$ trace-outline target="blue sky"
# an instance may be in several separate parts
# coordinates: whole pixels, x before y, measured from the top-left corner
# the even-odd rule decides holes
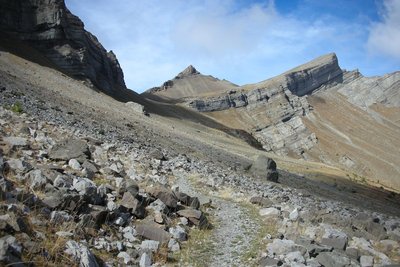
[[[228,80],[240,85],[262,81],[321,55],[331,52],[336,52],[341,67],[348,70],[358,69],[366,76],[380,75],[400,70],[400,0],[295,0],[291,1],[199,0],[120,0],[116,1],[102,0],[92,1],[66,0],[67,7],[82,19],[87,30],[96,35],[105,48],[115,52],[122,67],[128,88],[141,92],[149,88],[160,85],[165,81],[172,78],[190,64],[196,67],[201,73]]]

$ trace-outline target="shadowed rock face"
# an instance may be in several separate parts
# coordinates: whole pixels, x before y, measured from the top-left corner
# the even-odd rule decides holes
[[[322,85],[326,85],[334,83],[341,83],[343,80],[343,73],[338,64],[338,60],[335,54],[331,53],[320,57],[312,61],[287,72],[284,75],[286,79],[286,85],[289,90],[294,94],[298,96],[303,96],[311,93]]]
[[[85,30],[83,22],[68,10],[63,0],[0,0],[0,30],[9,34],[35,48],[41,52],[61,70],[69,75],[82,80],[87,80],[101,90],[111,95],[120,88],[126,88],[124,81],[123,74],[117,59],[112,51],[107,52],[99,42],[95,36]]]

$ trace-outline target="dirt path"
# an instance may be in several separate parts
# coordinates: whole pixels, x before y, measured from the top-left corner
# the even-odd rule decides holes
[[[241,266],[245,265],[248,266],[255,265],[254,259],[258,252],[257,248],[260,241],[261,220],[256,212],[254,207],[240,202],[236,202],[230,199],[214,196],[196,188],[193,183],[188,180],[186,176],[176,173],[177,180],[176,183],[179,187],[181,191],[189,194],[198,196],[201,203],[206,203],[211,200],[211,204],[214,208],[209,211],[213,224],[212,232],[208,240],[204,240],[206,246],[208,246],[212,249],[204,249],[202,255],[198,256],[198,261],[194,258],[192,264],[195,266]]]

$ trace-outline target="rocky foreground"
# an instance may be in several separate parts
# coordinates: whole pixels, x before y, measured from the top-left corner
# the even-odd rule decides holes
[[[2,105],[9,109],[0,108],[1,139],[1,172],[0,259],[3,264],[14,264],[13,266],[78,264],[84,266],[152,265],[215,266],[253,265],[270,266],[382,266],[400,263],[400,220],[398,216],[383,214],[318,197],[305,190],[298,190],[267,181],[223,165],[174,153],[120,138],[118,129],[111,134],[95,132],[84,122],[74,127],[65,126],[62,122],[71,115],[48,110],[45,121],[34,106],[23,106],[13,99],[2,98]],[[259,161],[252,166],[260,166]]]

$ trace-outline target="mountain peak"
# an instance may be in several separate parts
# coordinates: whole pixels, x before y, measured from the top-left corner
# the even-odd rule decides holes
[[[175,77],[178,78],[183,78],[188,76],[197,75],[201,73],[199,72],[191,65],[190,65],[186,68]]]

